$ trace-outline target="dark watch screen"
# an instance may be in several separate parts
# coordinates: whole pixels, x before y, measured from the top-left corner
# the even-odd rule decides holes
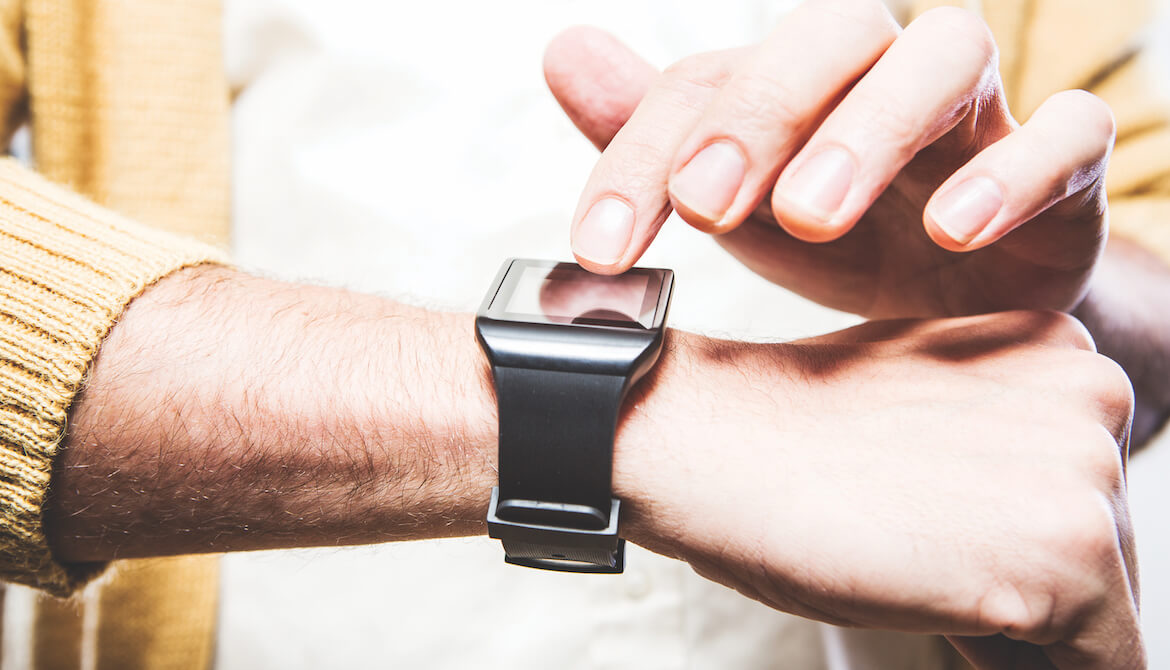
[[[493,317],[512,320],[649,329],[653,326],[662,286],[663,271],[649,268],[634,268],[620,275],[607,276],[591,273],[574,264],[516,259],[512,264],[489,308]]]

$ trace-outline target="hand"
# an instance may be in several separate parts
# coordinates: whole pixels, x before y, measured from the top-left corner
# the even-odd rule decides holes
[[[580,264],[596,272],[617,273],[633,265],[673,208],[695,228],[719,234],[718,241],[757,273],[818,302],[873,318],[962,315],[1016,308],[1070,309],[1079,302],[1104,243],[1106,203],[1102,181],[1115,132],[1111,112],[1101,100],[1079,90],[1055,94],[1021,127],[1009,114],[998,73],[996,47],[989,31],[975,14],[947,7],[926,13],[902,32],[879,0],[808,0],[792,12],[764,42],[752,47],[690,57],[661,74],[603,32],[590,29],[569,30],[550,45],[544,62],[549,86],[575,124],[604,152],[586,186],[573,221],[572,244]]]
[[[1125,447],[1131,401],[1128,382],[1117,366],[1094,353],[1081,325],[1060,313],[1014,313],[949,320],[873,322],[832,335],[785,345],[746,344],[673,333],[659,368],[631,402],[615,459],[615,486],[630,508],[626,528],[631,541],[689,562],[699,573],[780,610],[835,624],[945,634],[978,667],[1139,669],[1145,663],[1137,616],[1136,569],[1125,495]]]

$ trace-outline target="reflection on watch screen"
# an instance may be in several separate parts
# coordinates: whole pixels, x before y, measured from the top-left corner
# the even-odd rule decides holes
[[[572,323],[606,323],[648,328],[653,317],[653,306],[657,301],[647,301],[647,292],[651,289],[658,290],[658,286],[649,286],[651,277],[645,273],[634,272],[613,276],[596,275],[571,264],[561,264],[552,268],[528,266],[524,267],[504,308],[507,313],[540,316],[550,321]],[[651,308],[648,315],[645,308],[648,302]]]

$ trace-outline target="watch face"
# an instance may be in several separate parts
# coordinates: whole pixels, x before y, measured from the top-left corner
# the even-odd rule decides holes
[[[620,275],[608,276],[594,274],[573,263],[517,259],[512,263],[486,313],[489,317],[513,321],[591,325],[639,329],[653,328],[665,277],[668,271],[648,268],[634,268]]]

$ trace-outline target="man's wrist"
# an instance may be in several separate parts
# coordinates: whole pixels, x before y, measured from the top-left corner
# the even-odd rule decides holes
[[[702,505],[702,490],[725,487],[727,502],[735,498],[735,483],[720,480],[722,473],[698,468],[694,464],[721,462],[732,470],[753,456],[745,447],[761,437],[753,433],[764,418],[745,408],[768,406],[781,413],[788,407],[796,407],[800,378],[797,348],[783,344],[762,344],[717,339],[670,328],[658,363],[631,392],[624,403],[615,443],[613,488],[623,505],[622,533],[628,540],[665,555],[680,557],[679,537],[683,535],[675,525],[683,518],[696,519],[695,510],[680,508],[689,504]],[[794,447],[771,435],[765,437],[774,452]],[[783,418],[767,416],[766,425],[784,424]]]

